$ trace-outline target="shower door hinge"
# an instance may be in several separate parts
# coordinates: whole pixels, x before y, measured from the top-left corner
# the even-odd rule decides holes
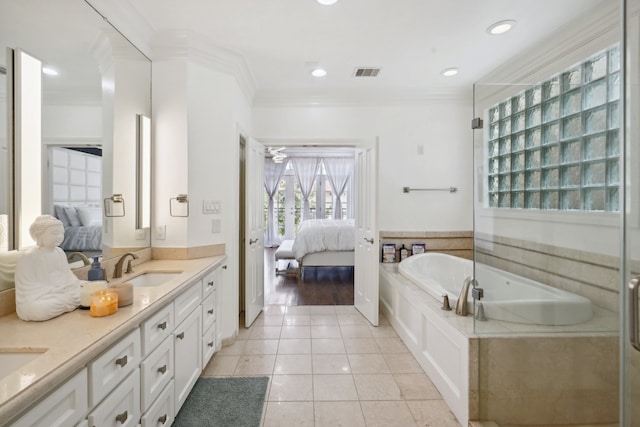
[[[483,288],[474,287],[473,289],[472,287],[472,298],[475,300],[480,300],[484,297],[484,293]]]
[[[483,120],[480,118],[473,118],[471,124],[471,128],[475,130],[476,129],[482,129],[483,127]]]

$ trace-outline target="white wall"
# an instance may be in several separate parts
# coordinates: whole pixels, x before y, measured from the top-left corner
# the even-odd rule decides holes
[[[257,139],[325,139],[364,138],[379,137],[379,229],[383,231],[438,231],[471,230],[473,217],[472,206],[472,132],[470,126],[472,115],[472,104],[470,99],[434,100],[422,104],[379,106],[283,106],[256,106],[253,111],[253,133]],[[401,191],[404,186],[417,187],[458,187],[458,193],[440,192],[414,192],[406,194]],[[424,155],[417,154],[421,145]]]

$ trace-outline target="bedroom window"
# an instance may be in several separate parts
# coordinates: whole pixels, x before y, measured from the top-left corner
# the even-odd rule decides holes
[[[488,109],[488,185],[489,207],[496,208],[619,212],[619,177],[620,51],[616,46],[591,58]]]

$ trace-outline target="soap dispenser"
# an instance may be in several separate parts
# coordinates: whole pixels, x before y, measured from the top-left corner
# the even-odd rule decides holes
[[[94,260],[88,273],[88,280],[91,281],[106,280],[105,270],[101,266],[99,261],[99,257],[94,257]]]

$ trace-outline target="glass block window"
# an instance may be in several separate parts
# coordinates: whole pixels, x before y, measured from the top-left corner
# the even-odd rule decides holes
[[[614,212],[619,210],[619,145],[620,51],[616,46],[587,60],[488,109],[488,184],[489,206],[495,208],[598,211]]]

